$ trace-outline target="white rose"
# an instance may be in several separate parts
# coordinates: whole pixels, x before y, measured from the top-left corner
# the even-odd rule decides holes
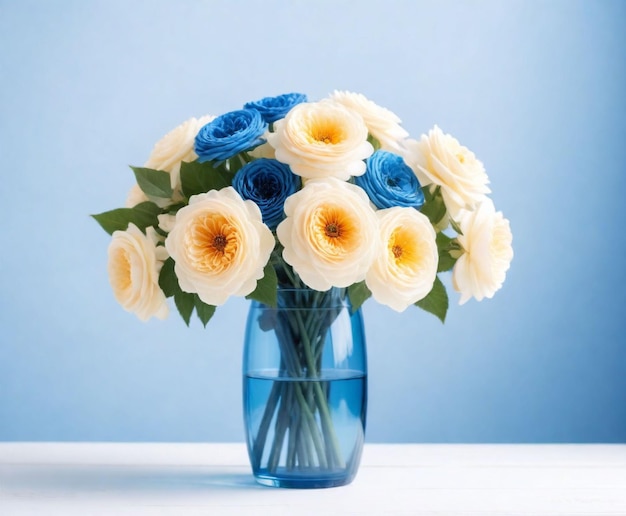
[[[171,232],[174,227],[176,220],[176,216],[171,214],[161,214],[157,216],[158,222],[158,226],[163,232],[167,233]]]
[[[284,119],[279,120],[274,123],[275,132],[267,134],[269,143],[275,148],[276,159],[289,165],[294,174],[311,179],[331,177],[347,180],[352,176],[362,175],[366,168],[364,160],[373,153],[373,147],[367,140],[368,130],[361,116],[330,100],[315,103],[301,103],[291,109]]]
[[[153,316],[163,320],[169,313],[165,295],[158,285],[159,272],[167,255],[165,248],[157,245],[158,237],[153,228],[147,228],[145,236],[134,224],[129,224],[127,231],[114,231],[108,250],[108,267],[109,279],[115,298],[125,310],[136,314],[139,319],[145,321]]]
[[[141,203],[149,200],[145,193],[141,189],[138,184],[134,184],[129,191],[127,197],[125,204],[125,207],[132,208]]]
[[[492,201],[488,198],[475,211],[467,212],[462,212],[459,222],[463,235],[458,235],[458,240],[465,251],[454,265],[452,278],[454,289],[461,293],[460,304],[465,304],[472,296],[479,301],[486,297],[491,298],[497,290],[501,288],[513,257],[512,238],[509,221],[503,218],[502,212],[496,212]]]
[[[203,302],[215,306],[224,304],[230,295],[245,296],[256,288],[257,281],[263,277],[263,270],[268,261],[275,244],[275,240],[269,228],[263,223],[260,210],[254,202],[248,200],[244,201],[231,186],[218,191],[214,190],[191,197],[188,204],[177,212],[174,226],[165,241],[166,249],[175,261],[175,272],[182,290],[186,292],[197,293]]]
[[[328,178],[324,180],[309,180],[301,190],[287,198],[284,209],[286,217],[277,228],[277,236],[284,247],[283,258],[289,263],[307,286],[319,291],[325,291],[333,287],[346,287],[356,282],[362,281],[379,249],[378,232],[378,222],[367,195],[360,187],[334,178]]]
[[[200,129],[216,117],[207,115],[198,119],[194,117],[184,122],[172,130],[156,143],[144,167],[169,172],[171,186],[175,193],[180,192],[180,170],[181,162],[191,162],[197,159],[197,155],[194,150],[195,137]]]
[[[436,125],[427,135],[423,135],[419,141],[409,139],[405,143],[404,158],[415,172],[422,186],[426,186],[432,184],[440,186],[444,202],[448,211],[455,221],[461,209],[472,209],[485,199],[490,190],[488,186],[489,180],[483,165],[470,150],[460,144],[455,138],[448,134],[444,134]]]
[[[364,121],[370,134],[376,138],[380,143],[383,150],[387,150],[393,152],[398,152],[401,148],[400,142],[409,136],[408,132],[400,126],[401,119],[391,111],[378,105],[361,94],[345,91],[335,91],[329,98],[360,114]]]
[[[366,276],[366,284],[376,301],[386,305],[399,312],[423,298],[431,291],[436,277],[438,262],[438,252],[436,242],[436,234],[427,217],[413,208],[395,207],[377,211],[382,245],[381,251]]]

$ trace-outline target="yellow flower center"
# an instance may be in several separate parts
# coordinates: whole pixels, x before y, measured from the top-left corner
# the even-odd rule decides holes
[[[398,268],[418,268],[423,258],[419,243],[414,233],[401,226],[394,229],[388,241],[388,249],[393,261]]]
[[[131,288],[132,283],[130,254],[126,249],[120,248],[116,248],[112,258],[112,272],[110,276],[114,292],[121,292]]]
[[[314,121],[310,127],[308,133],[310,142],[327,145],[335,145],[341,142],[345,139],[344,129],[333,120],[320,120],[318,121]]]
[[[215,213],[206,213],[194,220],[185,234],[185,247],[189,260],[196,270],[203,272],[219,272],[229,267],[234,260],[240,247],[240,236],[237,227],[225,216]]]
[[[339,257],[348,253],[358,245],[358,239],[359,231],[349,211],[341,207],[333,205],[323,205],[316,210],[311,218],[310,229],[310,235],[313,247],[320,253],[332,257]]]

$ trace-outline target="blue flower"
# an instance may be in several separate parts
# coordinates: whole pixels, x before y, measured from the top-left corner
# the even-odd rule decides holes
[[[286,198],[296,192],[300,186],[300,178],[292,173],[288,166],[273,159],[262,158],[251,162],[241,168],[233,178],[232,185],[242,198],[254,201],[261,210],[263,222],[271,229],[275,229],[284,217],[283,209]]]
[[[366,172],[361,176],[354,177],[356,184],[365,190],[373,204],[380,209],[390,208],[395,206],[420,208],[424,202],[424,197],[418,180],[411,168],[407,166],[402,157],[390,152],[378,150],[366,160]]]
[[[246,103],[244,108],[249,109],[256,109],[267,123],[271,123],[282,118],[296,105],[307,101],[307,95],[298,93],[281,94],[275,97],[265,97],[260,100]]]
[[[244,109],[223,114],[202,127],[196,136],[194,149],[198,157],[198,161],[203,162],[213,160],[222,161],[234,156],[240,152],[253,148],[264,142],[261,137],[267,128],[267,124],[263,120],[259,112],[251,109]]]

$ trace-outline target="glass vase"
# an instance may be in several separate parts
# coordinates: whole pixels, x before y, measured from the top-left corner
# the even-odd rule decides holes
[[[278,289],[278,307],[274,308],[252,301],[247,319],[243,363],[243,400],[248,452],[254,476],[259,483],[270,486],[298,488],[320,488],[344,485],[353,481],[359,466],[365,433],[367,397],[367,364],[362,314],[360,310],[352,311],[345,289],[332,289],[326,292],[305,289]]]

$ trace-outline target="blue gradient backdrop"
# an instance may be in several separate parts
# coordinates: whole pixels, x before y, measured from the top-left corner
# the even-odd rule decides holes
[[[133,179],[127,164],[143,164],[156,140],[188,117],[237,109],[246,101],[290,91],[301,91],[318,100],[336,88],[361,92],[400,115],[408,131],[416,137],[437,124],[472,149],[487,166],[496,205],[511,220],[516,254],[504,287],[494,299],[458,307],[455,293],[447,324],[416,310],[399,315],[370,301],[365,307],[370,369],[369,442],[626,442],[625,236],[626,149],[625,2],[489,2],[183,1],[0,1],[0,206],[2,210],[0,268],[0,440],[243,441],[240,364],[246,302],[236,298],[220,309],[206,331],[195,321],[188,330],[177,316],[144,324],[115,303],[105,274],[108,237],[88,215],[121,206]]]

